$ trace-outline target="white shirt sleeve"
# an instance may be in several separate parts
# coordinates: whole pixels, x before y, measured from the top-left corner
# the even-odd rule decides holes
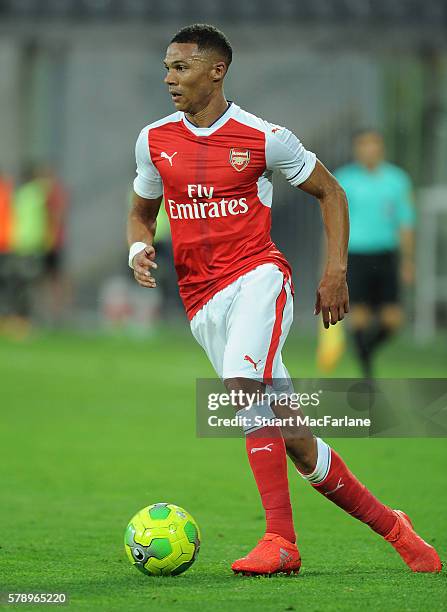
[[[298,138],[289,130],[283,127],[270,124],[266,122],[267,127],[266,136],[266,165],[269,170],[279,169],[292,186],[297,186],[302,183],[310,176],[316,165],[316,154],[306,150]]]
[[[134,180],[133,187],[136,194],[147,199],[155,199],[161,196],[163,192],[163,186],[161,176],[151,160],[148,139],[149,128],[145,127],[140,133],[136,143],[135,152],[137,171],[137,175]]]

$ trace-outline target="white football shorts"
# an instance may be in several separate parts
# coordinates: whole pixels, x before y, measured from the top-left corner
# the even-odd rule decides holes
[[[228,286],[214,295],[191,320],[191,330],[195,338],[205,351],[218,376],[222,379],[240,377],[258,380],[270,386],[274,378],[273,388],[278,389],[291,384],[289,374],[283,363],[281,351],[291,326],[293,318],[293,297],[290,284],[276,265],[268,263],[261,265],[240,277]]]

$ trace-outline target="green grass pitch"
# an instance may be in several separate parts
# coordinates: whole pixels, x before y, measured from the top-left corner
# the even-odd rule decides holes
[[[303,568],[297,577],[247,578],[233,576],[229,563],[250,550],[264,530],[263,513],[241,439],[198,439],[195,434],[194,378],[214,375],[204,355],[187,334],[164,329],[151,339],[140,343],[125,338],[83,337],[67,334],[39,337],[20,344],[0,339],[1,415],[0,591],[25,592],[68,592],[71,610],[192,610],[247,611],[400,610],[447,609],[446,575],[412,575],[391,547],[369,530],[317,494],[290,469],[290,483]],[[447,445],[444,439],[333,440],[352,469],[382,500],[408,512],[421,534],[447,558],[446,483]],[[149,578],[132,569],[123,551],[123,535],[128,519],[143,506],[165,500],[189,509],[202,529],[202,548],[195,566],[178,578]],[[383,351],[378,375],[390,377],[426,377],[446,376],[442,343],[418,349],[402,339]],[[289,339],[284,357],[293,376],[315,377],[313,340]],[[348,355],[336,375],[358,375]]]

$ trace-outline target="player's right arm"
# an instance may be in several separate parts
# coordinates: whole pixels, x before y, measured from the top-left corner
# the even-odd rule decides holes
[[[156,228],[156,221],[162,199],[163,187],[161,177],[151,159],[149,145],[149,128],[147,127],[141,131],[136,143],[135,152],[137,168],[137,175],[134,181],[134,194],[128,218],[127,233],[129,248],[129,265],[134,271],[135,280],[142,286],[151,288],[156,287],[156,282],[152,275],[152,271],[158,267],[155,261],[155,251],[153,244]]]
[[[162,195],[154,199],[143,198],[134,192],[131,208],[128,215],[127,232],[128,245],[130,249],[129,264],[133,269],[135,278],[141,286],[152,288],[156,287],[156,282],[151,273],[158,266],[155,262],[155,251],[153,244],[156,228],[156,220],[162,200]]]

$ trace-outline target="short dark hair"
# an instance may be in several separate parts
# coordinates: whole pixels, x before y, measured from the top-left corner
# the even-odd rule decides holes
[[[355,130],[352,135],[352,140],[355,140],[360,137],[364,136],[368,134],[373,134],[383,139],[384,139],[384,136],[380,129],[373,127],[363,127]]]
[[[231,63],[232,59],[232,48],[230,43],[225,34],[212,25],[206,24],[194,24],[185,27],[178,31],[176,35],[172,38],[171,43],[193,43],[197,44],[199,51],[206,50],[212,50],[220,53],[228,67]]]

